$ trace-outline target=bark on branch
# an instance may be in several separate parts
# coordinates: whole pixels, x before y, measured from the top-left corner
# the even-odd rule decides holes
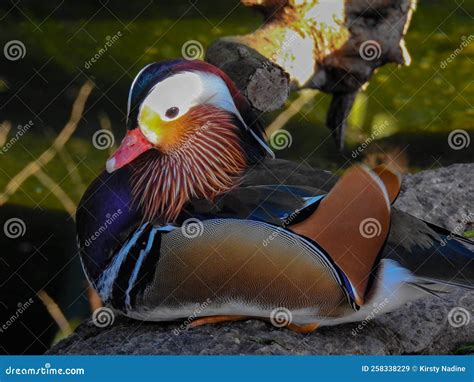
[[[273,111],[281,107],[292,89],[311,88],[334,94],[333,102],[328,113],[328,127],[342,135],[343,126],[357,92],[370,78],[375,69],[387,63],[409,64],[410,60],[403,39],[417,0],[240,0],[243,4],[262,12],[265,23],[254,32],[243,36],[224,37],[214,42],[207,51],[206,60],[218,66],[230,75],[255,109],[261,112]]]

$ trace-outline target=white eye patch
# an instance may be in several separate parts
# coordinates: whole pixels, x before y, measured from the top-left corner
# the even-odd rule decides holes
[[[145,106],[159,115],[162,121],[171,121],[179,118],[185,114],[194,106],[207,104],[212,105],[229,112],[236,116],[254,137],[257,142],[274,158],[274,154],[269,147],[253,130],[249,129],[235,105],[233,98],[225,82],[220,76],[210,73],[198,71],[189,71],[175,74],[165,79],[153,87],[140,106],[140,113]]]
[[[140,108],[147,106],[160,116],[163,121],[170,121],[178,118],[185,114],[194,106],[202,104],[210,104],[231,112],[241,118],[240,114],[237,110],[230,93],[224,81],[219,77],[211,73],[195,72],[182,72],[172,76],[155,85],[146,97]]]

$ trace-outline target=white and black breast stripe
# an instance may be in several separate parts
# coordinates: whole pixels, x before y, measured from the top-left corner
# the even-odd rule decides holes
[[[143,267],[149,267],[150,263],[145,261],[149,254],[158,250],[158,253],[153,253],[153,258],[159,258],[159,250],[154,245],[157,241],[157,233],[160,229],[149,224],[150,223],[145,223],[132,233],[129,238],[114,257],[109,265],[103,273],[97,284],[98,291],[102,299],[106,302],[110,303],[116,308],[122,310],[131,310],[133,303],[133,296],[134,290],[143,276],[149,272],[144,272]]]
[[[119,273],[120,268],[124,262],[130,250],[137,242],[148,223],[146,223],[138,228],[132,235],[125,243],[114,257],[99,279],[97,283],[97,287],[99,294],[104,301],[109,301],[112,295],[112,289],[117,278]]]
[[[138,276],[146,258],[152,249],[155,238],[158,228],[154,227],[151,230],[148,236],[148,240],[145,248],[140,251],[140,254],[132,273],[130,277],[128,287],[125,293],[125,306],[128,311],[132,309],[131,299],[131,295],[132,291],[135,286],[138,279]]]

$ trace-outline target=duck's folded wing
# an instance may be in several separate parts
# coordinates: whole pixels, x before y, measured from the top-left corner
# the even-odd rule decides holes
[[[204,303],[204,308],[198,313],[205,316],[222,315],[243,315],[251,317],[271,318],[275,311],[283,310],[288,313],[289,321],[298,324],[314,323],[323,318],[345,316],[357,310],[350,286],[345,276],[321,248],[286,229],[262,222],[239,219],[209,219],[204,221],[189,223],[179,227],[161,227],[143,226],[133,234],[127,243],[128,253],[118,268],[118,279],[112,284],[111,303],[132,317],[144,320],[171,320],[196,315],[197,306]]]
[[[287,226],[298,222],[308,217],[314,210],[323,196],[334,186],[338,177],[330,172],[313,168],[305,164],[275,159],[267,159],[253,166],[244,177],[241,185],[212,201],[204,200],[196,200],[188,203],[180,217],[178,223],[190,218],[195,218],[202,220],[213,218],[230,218],[256,220],[280,226]]]
[[[244,219],[264,222],[280,226],[286,226],[303,220],[313,212],[324,195],[320,190],[311,187],[276,184],[278,185],[244,186],[235,188],[212,201],[200,199],[187,204],[177,223],[180,223],[190,218],[202,220],[222,218]]]
[[[335,184],[339,177],[328,171],[314,168],[304,163],[299,163],[278,159],[267,159],[254,166],[249,170],[244,178],[242,186],[252,186],[274,184],[299,186],[308,187],[317,190],[317,193],[327,193]]]

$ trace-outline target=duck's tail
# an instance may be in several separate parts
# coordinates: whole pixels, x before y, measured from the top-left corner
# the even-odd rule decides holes
[[[386,246],[382,254],[382,258],[388,258],[396,261],[415,276],[413,284],[427,292],[435,290],[441,284],[447,286],[458,286],[474,290],[474,242],[468,239],[394,209],[392,213],[392,225]]]

